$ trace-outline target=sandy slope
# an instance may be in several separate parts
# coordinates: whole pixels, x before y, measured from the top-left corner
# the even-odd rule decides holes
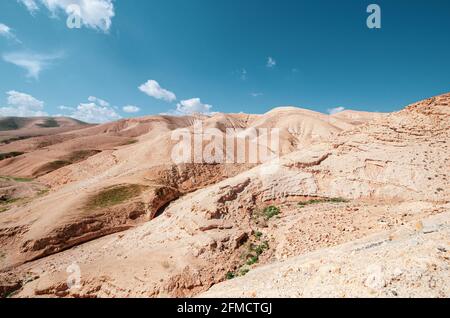
[[[286,153],[315,141],[325,140],[342,130],[339,126],[339,121],[330,120],[329,116],[296,108],[281,108],[264,115],[220,114],[210,117],[187,116],[183,117],[157,116],[123,120],[50,137],[48,146],[32,148],[36,141],[32,139],[11,144],[7,147],[28,145],[30,151],[24,155],[0,162],[0,174],[19,176],[40,176],[38,180],[54,188],[49,194],[25,205],[20,205],[3,214],[0,223],[6,225],[0,229],[3,233],[14,230],[14,239],[1,239],[10,251],[4,259],[3,267],[50,254],[98,237],[119,231],[149,220],[163,205],[185,194],[235,175],[253,166],[252,164],[188,165],[176,166],[170,162],[172,148],[177,141],[172,141],[171,134],[176,129],[191,128],[195,120],[203,120],[205,127],[214,127],[225,133],[227,128],[240,128],[244,129],[277,127],[282,131],[281,149]],[[84,203],[90,196],[110,186],[130,183],[148,186],[147,191],[134,201],[134,205],[120,206],[94,211],[83,208]],[[35,171],[39,172],[50,162],[65,161],[74,151],[91,150],[100,151],[85,159],[41,176]],[[167,195],[162,198],[154,195],[158,191],[166,191]],[[137,214],[141,216],[131,221],[128,216]],[[134,143],[126,144],[131,137]],[[340,125],[349,127],[347,122]]]

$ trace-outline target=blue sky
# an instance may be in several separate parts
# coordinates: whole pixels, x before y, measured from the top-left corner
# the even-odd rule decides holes
[[[0,8],[0,115],[68,114],[89,121],[104,121],[160,113],[186,114],[191,111],[263,113],[277,106],[293,105],[323,112],[336,107],[372,111],[393,111],[417,100],[450,91],[450,2],[446,0],[344,1],[322,0],[91,0],[92,6],[81,6],[82,28],[69,29],[66,24],[68,4],[83,4],[82,0],[1,0]],[[370,29],[366,27],[367,6],[372,3],[380,4],[382,29]]]

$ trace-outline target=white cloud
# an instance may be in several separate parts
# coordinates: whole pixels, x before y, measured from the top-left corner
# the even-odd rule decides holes
[[[81,23],[86,27],[107,32],[110,28],[112,23],[112,19],[115,15],[113,0],[17,0],[20,2],[33,14],[39,10],[39,5],[44,5],[53,15],[57,16],[60,12],[64,12],[68,17],[73,13],[73,5],[78,6]]]
[[[23,93],[15,91],[10,91],[6,93],[8,96],[7,101],[8,106],[0,108],[0,116],[31,117],[49,116],[43,110],[44,106],[44,102],[41,101],[28,94]]]
[[[8,53],[3,55],[3,60],[9,63],[11,63],[26,70],[27,72],[27,77],[31,78],[38,79],[41,72],[43,70],[51,65],[53,61],[62,57],[62,53],[50,54],[37,54],[25,52],[16,52],[12,53]]]
[[[12,35],[11,28],[6,25],[2,23],[0,23],[0,35],[3,36],[8,37]]]
[[[274,58],[270,57],[268,57],[266,65],[269,68],[274,68],[277,64],[276,60]]]
[[[201,113],[206,114],[210,113],[210,109],[212,108],[212,105],[204,104],[201,102],[200,98],[193,98],[188,100],[184,100],[177,104],[177,112],[181,113],[182,114],[186,114]]]
[[[75,111],[75,108],[62,105],[58,107],[60,110],[67,111]]]
[[[172,92],[162,88],[157,81],[153,80],[150,80],[140,86],[139,87],[139,91],[140,90],[149,96],[162,100],[169,102],[175,101],[177,99],[175,94]]]
[[[24,4],[28,11],[30,11],[32,13],[36,12],[39,9],[35,1],[36,0],[18,0],[18,2]]]
[[[256,98],[257,97],[263,96],[263,94],[264,93],[254,92],[250,94],[251,96]]]
[[[76,108],[69,116],[82,121],[90,123],[103,123],[112,121],[120,119],[122,117],[116,113],[115,108],[111,107],[109,103],[101,99],[91,96],[88,99],[89,103],[80,103]],[[63,106],[66,110],[67,110],[67,106]]]
[[[0,36],[4,37],[8,39],[13,40],[19,43],[21,42],[17,39],[17,38],[12,31],[12,29],[8,26],[2,23],[0,23]]]
[[[123,111],[127,113],[136,113],[140,111],[140,108],[132,105],[127,105],[122,108]]]
[[[333,115],[344,111],[346,109],[343,107],[335,107],[337,108],[332,108],[327,110],[327,112],[331,115]]]
[[[88,98],[88,102],[89,101],[93,103],[95,103],[103,107],[110,107],[110,106],[109,102],[106,101],[102,99],[98,98],[94,96],[89,96]]]

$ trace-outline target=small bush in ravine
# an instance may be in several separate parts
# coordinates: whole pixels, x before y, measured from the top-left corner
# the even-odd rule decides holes
[[[263,213],[266,219],[268,220],[279,214],[280,214],[280,209],[278,207],[274,206],[267,206],[263,211]]]
[[[312,205],[324,203],[345,203],[349,202],[349,201],[343,198],[322,198],[318,199],[314,199],[306,201],[300,202],[298,204],[299,207],[302,208],[309,205]]]
[[[224,277],[228,280],[235,278],[235,274],[232,272],[227,272],[226,276]]]

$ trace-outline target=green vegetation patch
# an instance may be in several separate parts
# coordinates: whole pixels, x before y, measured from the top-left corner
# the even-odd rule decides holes
[[[39,191],[38,190],[37,196],[40,197],[47,195],[50,191],[49,189],[44,189]]]
[[[22,199],[20,198],[9,198],[3,197],[1,198],[0,199],[0,213],[6,212],[6,211],[10,210],[12,206],[11,205],[18,202],[22,201]]]
[[[225,276],[226,279],[228,280],[232,279],[236,277],[236,274],[232,272],[227,272]]]
[[[0,206],[0,213],[2,213],[8,211],[10,208],[6,206]]]
[[[7,204],[11,204],[16,202],[20,200],[20,198],[0,198],[0,204],[4,205]]]
[[[235,272],[229,272],[225,275],[225,279],[228,280],[241,276],[245,276],[250,270],[250,266],[258,263],[260,257],[265,251],[269,250],[269,243],[266,241],[261,241],[263,234],[257,231],[253,235],[253,241],[257,243],[249,243],[247,249],[242,256],[244,264],[239,267]]]
[[[120,185],[107,188],[92,196],[88,200],[85,205],[85,209],[99,209],[108,207],[120,204],[139,196],[146,188],[146,186],[134,184],[128,184],[124,185]]]
[[[322,198],[320,199],[314,199],[302,202],[299,202],[298,205],[301,208],[305,207],[305,206],[318,204],[327,203],[348,203],[349,201],[343,198]]]
[[[257,208],[257,209],[253,211],[252,217],[253,221],[257,224],[264,223],[268,221],[274,217],[279,215],[281,213],[281,209],[279,207],[271,205],[264,208]]]
[[[267,206],[263,211],[264,217],[268,220],[279,214],[280,214],[280,209],[278,207],[274,206]]]

